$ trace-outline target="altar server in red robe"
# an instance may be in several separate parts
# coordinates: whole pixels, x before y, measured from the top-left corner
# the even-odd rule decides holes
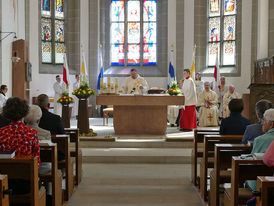
[[[185,77],[182,87],[182,92],[185,97],[185,103],[183,108],[181,109],[180,110],[180,130],[183,131],[190,131],[196,128],[197,128],[196,108],[197,101],[196,88],[195,84],[193,80],[190,75],[190,70],[188,69],[184,69],[184,79]]]

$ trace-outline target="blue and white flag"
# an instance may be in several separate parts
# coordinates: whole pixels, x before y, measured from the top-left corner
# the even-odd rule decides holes
[[[167,89],[169,89],[170,85],[171,82],[176,80],[175,74],[175,70],[173,64],[174,66],[173,60],[174,58],[173,57],[174,55],[173,48],[170,53],[170,61],[169,65],[168,80]]]
[[[97,90],[98,90],[102,89],[100,87],[100,79],[103,78],[104,78],[104,70],[103,65],[102,50],[100,45],[99,54],[99,68],[98,66],[99,70],[98,73],[97,86]]]

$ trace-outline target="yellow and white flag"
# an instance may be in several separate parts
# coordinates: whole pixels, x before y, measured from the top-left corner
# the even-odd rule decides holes
[[[85,57],[83,49],[83,45],[81,45],[81,65],[80,74],[83,76],[87,76],[88,75],[87,70],[86,64]]]
[[[196,44],[194,45],[193,54],[193,60],[192,65],[190,71],[190,72],[192,79],[195,79],[195,63],[196,49]]]

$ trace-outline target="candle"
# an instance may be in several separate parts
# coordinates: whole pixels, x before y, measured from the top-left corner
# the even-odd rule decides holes
[[[115,81],[115,88],[118,88],[118,78],[116,76]]]
[[[111,83],[111,89],[114,89],[114,85],[115,84]]]
[[[103,87],[105,90],[106,86],[106,83],[103,83]]]
[[[104,82],[103,78],[100,78],[100,88],[104,87],[103,86]]]
[[[107,86],[110,87],[111,79],[110,77],[107,77]]]

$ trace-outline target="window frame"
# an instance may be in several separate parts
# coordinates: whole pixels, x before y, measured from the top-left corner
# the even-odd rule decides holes
[[[124,43],[119,43],[119,45],[123,45],[124,47],[124,64],[122,65],[116,64],[112,64],[112,60],[111,56],[112,54],[112,50],[111,52],[112,45],[116,44],[117,43],[112,43],[111,40],[109,41],[110,45],[109,50],[109,67],[112,68],[123,68],[134,67],[138,68],[145,67],[157,67],[158,65],[158,27],[158,2],[159,1],[155,0],[156,6],[156,21],[144,21],[144,10],[143,6],[144,4],[144,0],[138,0],[140,3],[140,21],[128,21],[128,1],[130,0],[124,0],[124,21],[112,21],[111,16],[111,7],[112,1],[110,1],[109,13],[110,15],[109,23],[110,32],[112,23],[124,23]],[[145,43],[143,42],[144,34],[144,24],[147,23],[155,23],[156,25],[156,43],[154,43],[156,46],[155,53],[156,51],[156,63],[154,64],[145,64],[144,61],[144,45],[150,45],[151,43]],[[131,23],[135,23],[133,22],[140,23],[140,39],[139,43],[128,43],[128,24]],[[128,46],[131,45],[140,45],[140,63],[138,64],[129,64],[128,61]],[[111,31],[110,33],[110,40],[111,38]]]
[[[237,43],[238,39],[237,35],[238,29],[238,17],[239,13],[238,0],[235,0],[236,7],[236,11],[235,14],[231,14],[225,15],[224,12],[224,0],[219,0],[220,4],[220,15],[218,16],[214,16],[210,17],[209,14],[209,6],[210,0],[207,0],[207,34],[206,61],[206,68],[210,69],[215,67],[215,65],[209,65],[209,55],[208,57],[209,51],[209,44],[214,43],[218,43],[220,44],[218,53],[219,67],[222,68],[236,68],[237,64],[238,64],[237,59],[238,61],[237,54],[238,49],[237,47]],[[235,18],[235,29],[234,33],[235,37],[234,40],[224,40],[224,21],[225,17],[229,17],[230,16],[234,16]],[[220,18],[220,37],[219,41],[214,41],[210,42],[209,39],[209,20],[213,18]],[[234,58],[234,64],[224,65],[223,62],[224,61],[223,48],[225,42],[234,42],[235,47]]]
[[[63,18],[59,18],[55,16],[55,14],[56,0],[50,0],[51,8],[50,15],[49,17],[45,16],[42,15],[42,7],[41,9],[42,0],[40,0],[39,8],[40,14],[40,26],[39,30],[40,30],[39,34],[40,40],[40,61],[42,65],[56,65],[56,66],[65,64],[63,63],[65,62],[60,63],[56,63],[56,56],[55,51],[56,47],[55,45],[57,42],[55,38],[56,37],[55,32],[56,34],[56,29],[55,24],[56,26],[56,21],[60,21],[63,22],[63,28],[65,32],[65,24],[66,23],[65,18],[65,8],[66,0],[63,0],[63,10],[64,16]],[[50,20],[51,22],[51,41],[46,41],[41,38],[42,34],[42,30],[41,28],[43,19]],[[43,42],[50,42],[51,44],[51,62],[43,62],[43,58],[42,45]],[[66,52],[66,42],[65,33],[64,34],[64,41],[60,43],[64,45],[65,49],[64,55]]]

